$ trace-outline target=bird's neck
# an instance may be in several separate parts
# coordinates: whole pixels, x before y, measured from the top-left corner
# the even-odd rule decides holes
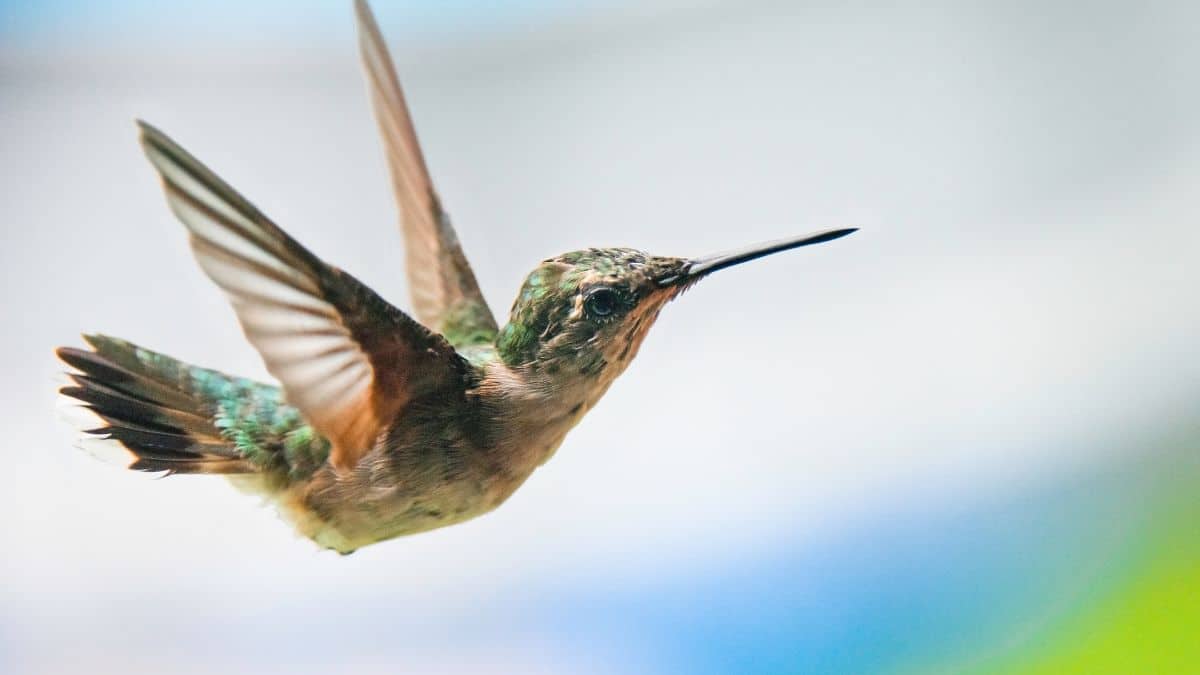
[[[489,358],[475,360],[482,376],[478,391],[483,402],[491,411],[508,463],[514,472],[530,472],[551,457],[570,429],[574,427],[607,390],[617,373],[580,373],[578,368],[551,367],[552,364],[525,364],[514,366],[505,363],[502,358]]]

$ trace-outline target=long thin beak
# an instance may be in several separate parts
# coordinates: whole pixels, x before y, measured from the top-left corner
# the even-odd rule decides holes
[[[844,228],[807,234],[797,237],[765,242],[742,249],[694,259],[688,262],[680,272],[660,279],[658,284],[663,287],[697,279],[715,271],[790,249],[831,241],[855,232],[858,228]]]

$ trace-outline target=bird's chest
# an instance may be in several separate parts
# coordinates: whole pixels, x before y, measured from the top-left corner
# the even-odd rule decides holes
[[[495,470],[488,465],[476,424],[445,415],[428,415],[399,420],[352,470],[342,472],[327,464],[312,479],[289,494],[290,513],[301,532],[322,545],[344,551],[389,538],[425,531],[467,520],[491,509],[492,493],[496,492]]]

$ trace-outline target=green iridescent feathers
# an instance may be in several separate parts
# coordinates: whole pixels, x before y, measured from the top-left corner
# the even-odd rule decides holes
[[[509,365],[531,365],[541,357],[569,357],[571,350],[580,350],[596,332],[583,322],[571,322],[572,314],[580,311],[584,296],[590,291],[601,286],[613,291],[624,308],[631,308],[655,292],[654,280],[672,272],[687,261],[677,258],[652,256],[642,251],[628,248],[592,248],[563,254],[545,261],[527,276],[511,309],[509,322],[500,330],[496,343],[501,358]],[[573,331],[563,332],[573,323],[579,323]]]

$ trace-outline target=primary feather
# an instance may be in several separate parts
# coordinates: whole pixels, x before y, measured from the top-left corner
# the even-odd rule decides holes
[[[456,347],[491,342],[497,333],[497,324],[485,301],[453,227],[434,189],[393,63],[373,14],[364,0],[355,1],[361,55],[367,75],[373,109],[382,136],[405,241],[407,272],[415,316],[427,326],[444,334]]]
[[[410,400],[443,387],[461,386],[465,365],[447,342],[402,313],[349,275],[321,261],[267,218],[235,190],[158,129],[140,122],[143,149],[161,176],[170,208],[189,230],[191,246],[202,269],[227,293],[247,337],[262,356],[269,372],[280,380],[287,400],[299,409],[318,433],[332,442],[332,463],[342,469],[351,469]]]

